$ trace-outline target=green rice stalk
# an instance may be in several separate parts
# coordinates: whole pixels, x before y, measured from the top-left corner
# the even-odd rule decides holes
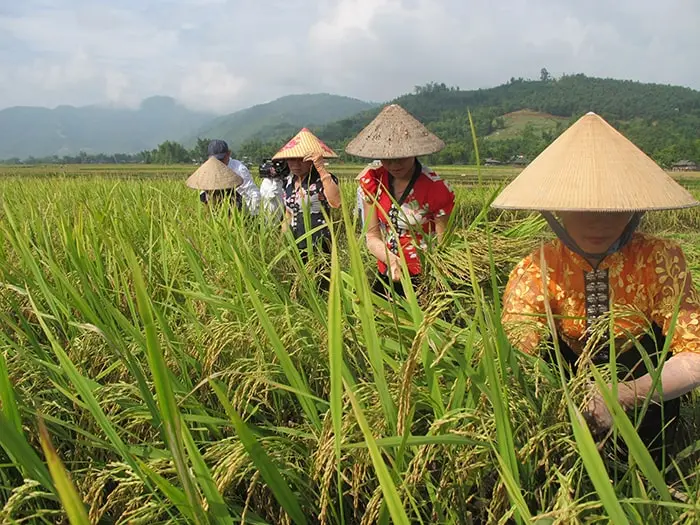
[[[50,473],[53,480],[62,505],[65,511],[71,525],[89,525],[90,523],[85,506],[61,460],[53,446],[48,431],[40,418],[39,420],[39,429],[41,446],[44,452]]]
[[[228,399],[223,388],[214,381],[210,381],[211,387],[223,406],[233,425],[240,440],[249,456],[279,503],[291,519],[298,525],[303,525],[307,522],[298,500],[294,493],[265,451]]]
[[[131,250],[126,250],[126,256],[131,266],[134,277],[134,286],[138,308],[146,334],[146,344],[147,356],[153,379],[168,445],[181,483],[188,500],[194,511],[195,523],[209,523],[188,467],[184,443],[181,416],[173,393],[168,371],[160,347],[153,315],[153,308],[148,297],[145,283],[135,256]]]
[[[241,274],[245,276],[245,285],[260,322],[291,386],[301,392],[311,393],[310,388],[295,366],[284,346],[273,323],[263,305],[257,293],[262,286],[250,270],[248,266],[243,263],[236,253],[234,259]],[[322,425],[316,406],[307,396],[296,396],[305,414],[316,430],[320,433]]]
[[[403,504],[376,442],[362,409],[355,395],[346,383],[345,389],[352,406],[358,424],[361,429],[367,445],[369,453],[372,459],[372,463],[384,496],[384,501],[387,507],[393,523],[407,525],[410,523],[404,509]]]

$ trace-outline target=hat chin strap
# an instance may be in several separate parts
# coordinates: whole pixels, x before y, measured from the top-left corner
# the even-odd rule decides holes
[[[589,253],[580,248],[563,226],[554,216],[551,212],[545,211],[540,211],[541,215],[545,218],[550,227],[565,246],[573,252],[579,255],[588,261],[596,260],[595,268],[608,256],[620,250],[627,245],[640,224],[644,212],[635,212],[618,239],[605,251],[601,253]]]

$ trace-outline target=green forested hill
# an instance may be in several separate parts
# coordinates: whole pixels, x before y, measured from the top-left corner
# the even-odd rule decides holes
[[[503,85],[488,89],[465,91],[435,83],[417,87],[413,93],[401,96],[391,102],[399,103],[448,143],[446,149],[429,160],[436,164],[474,162],[475,158],[467,111],[471,111],[479,141],[480,158],[492,157],[505,162],[517,155],[533,158],[573,121],[588,111],[594,111],[602,116],[661,164],[667,165],[681,159],[700,160],[700,92],[688,88],[610,79],[592,78],[579,74],[537,81],[514,79]],[[351,138],[377,115],[378,107],[323,126],[310,127],[340,152]],[[273,150],[281,141],[278,137],[274,144],[260,138],[243,146],[247,154],[255,157]],[[524,110],[531,114],[531,122],[519,123],[520,129],[509,130],[509,115]],[[537,113],[550,122],[539,126]]]
[[[256,139],[267,141],[279,140],[284,137],[294,135],[301,127],[320,126],[377,106],[370,103],[347,97],[327,94],[286,95],[269,103],[257,105],[228,115],[222,116],[208,123],[196,132],[196,137],[220,138],[228,141],[230,147],[236,150],[245,142]],[[193,136],[187,142],[189,146],[196,141]]]

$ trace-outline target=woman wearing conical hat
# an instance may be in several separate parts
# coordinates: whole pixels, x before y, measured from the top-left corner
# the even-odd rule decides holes
[[[384,108],[377,117],[350,142],[346,148],[347,153],[365,158],[380,159],[381,166],[368,166],[358,177],[360,186],[364,193],[364,219],[367,225],[367,247],[377,259],[380,278],[375,282],[375,292],[386,296],[389,288],[393,288],[399,295],[404,295],[401,283],[402,268],[401,255],[405,258],[407,270],[414,284],[418,282],[421,272],[421,264],[418,251],[425,247],[425,235],[435,233],[440,238],[445,229],[454,206],[454,194],[445,181],[419,161],[417,157],[437,152],[444,148],[444,143],[404,109],[394,104]]]
[[[273,156],[273,160],[283,159],[287,161],[290,174],[285,184],[284,197],[286,212],[285,228],[290,228],[294,238],[298,239],[306,234],[305,212],[308,215],[308,225],[312,231],[325,224],[330,208],[340,208],[341,198],[337,178],[325,168],[324,158],[334,158],[338,155],[305,127]],[[311,241],[314,247],[325,252],[330,252],[330,232],[326,226],[312,233]],[[308,259],[309,248],[307,242],[300,246],[302,258],[306,263]]]
[[[498,208],[541,211],[558,238],[540,247],[518,264],[511,274],[505,291],[503,322],[513,344],[529,354],[540,350],[548,324],[544,315],[549,303],[561,352],[573,371],[587,359],[579,359],[583,354],[596,363],[607,363],[614,348],[619,378],[618,401],[625,410],[640,409],[648,397],[653,400],[639,429],[640,437],[659,458],[663,425],[667,422],[664,443],[671,443],[679,408],[679,397],[700,385],[700,303],[682,249],[673,242],[636,232],[643,212],[697,206],[698,202],[648,157],[600,117],[590,112],[574,124],[539,156],[492,203]],[[612,425],[610,414],[598,391],[588,406],[588,418],[594,429],[605,430]],[[661,364],[661,393],[652,386],[653,378],[640,356],[639,345],[656,364],[669,336],[669,359]],[[607,340],[612,325],[615,344]],[[674,332],[670,332],[677,310]]]

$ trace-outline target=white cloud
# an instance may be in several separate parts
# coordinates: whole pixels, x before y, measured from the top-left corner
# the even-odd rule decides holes
[[[329,11],[328,16],[321,18],[312,26],[310,31],[311,39],[321,45],[328,43],[339,43],[360,35],[363,37],[376,38],[372,27],[377,17],[382,14],[389,15],[393,12],[402,10],[401,0],[339,0]]]
[[[0,75],[14,81],[0,83],[0,105],[24,104],[45,105],[108,102],[133,105],[143,98],[157,94],[171,95],[196,108],[230,111],[290,93],[327,91],[378,101],[390,99],[430,80],[466,88],[489,87],[515,77],[536,77],[543,66],[555,74],[576,73],[679,84],[700,88],[700,3],[696,0],[589,0],[510,0],[501,3],[488,0],[243,0],[104,0],[24,0],[0,9]]]
[[[220,62],[203,62],[194,66],[183,79],[177,97],[187,105],[212,111],[222,112],[235,104],[242,90],[248,84],[245,79],[228,70],[227,66]]]

